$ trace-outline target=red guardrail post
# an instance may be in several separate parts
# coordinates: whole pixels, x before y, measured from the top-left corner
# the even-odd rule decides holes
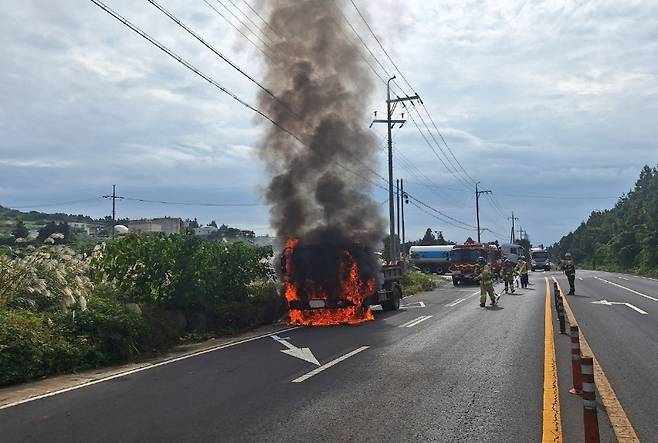
[[[568,391],[572,394],[581,395],[582,391],[581,355],[579,337],[579,330],[578,326],[570,326],[571,348],[572,367],[573,383],[573,388]]]
[[[593,361],[593,357],[581,357],[582,381],[582,391],[583,405],[584,421],[585,443],[599,443],[600,439],[599,434],[595,388]]]

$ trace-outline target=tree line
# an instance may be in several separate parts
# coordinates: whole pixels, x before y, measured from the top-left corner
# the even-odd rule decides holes
[[[604,270],[654,275],[658,275],[658,169],[645,166],[631,191],[621,197],[613,208],[603,211],[593,211],[587,221],[582,223],[575,231],[569,233],[551,247],[552,257],[563,257],[566,252],[571,252],[574,258],[581,266]]]

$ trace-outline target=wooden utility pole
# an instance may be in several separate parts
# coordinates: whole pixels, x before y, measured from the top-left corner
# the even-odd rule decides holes
[[[112,222],[111,231],[112,239],[116,238],[115,237],[116,212],[116,200],[119,199],[124,199],[124,197],[118,196],[116,194],[116,185],[113,185],[113,190],[111,195],[105,195],[101,197],[108,199],[109,198],[113,199],[112,200]]]
[[[401,216],[400,211],[401,213],[400,188],[400,179],[396,179],[396,199],[397,221],[397,238],[396,244],[398,251],[398,256],[401,255],[401,248],[400,244],[401,238],[400,239],[401,229]]]
[[[485,194],[490,194],[493,192],[490,190],[485,190],[483,191],[479,190],[479,182],[477,182],[476,185],[475,196],[476,194],[476,209],[477,227],[478,239],[478,243],[481,243],[481,231],[480,226],[479,205],[479,201],[480,195]]]
[[[395,221],[395,209],[393,179],[393,163],[392,130],[397,123],[402,127],[406,120],[402,119],[393,119],[392,117],[396,104],[402,102],[416,100],[421,100],[417,93],[413,97],[408,96],[401,98],[391,99],[391,91],[390,84],[397,76],[393,76],[387,82],[387,120],[372,120],[370,127],[375,123],[383,123],[387,124],[388,154],[388,173],[389,207],[389,248],[390,254],[389,261],[399,261],[399,251],[396,245],[395,234],[396,236]]]
[[[404,210],[405,204],[409,204],[408,195],[404,191],[404,186],[403,179],[400,179],[400,184],[401,200],[402,198],[401,205],[402,230],[402,238],[403,252],[404,250],[406,241],[405,230],[405,223]]]
[[[515,221],[517,221],[520,219],[519,218],[514,216],[514,212],[512,212],[512,214],[511,218],[509,217],[508,216],[508,220],[511,220],[512,225],[511,226],[511,231],[510,244],[514,244],[515,242]]]

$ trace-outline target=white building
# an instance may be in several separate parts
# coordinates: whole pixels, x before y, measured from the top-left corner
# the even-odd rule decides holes
[[[194,231],[197,236],[206,238],[209,237],[213,234],[218,232],[218,228],[214,226],[201,226],[203,227],[194,228]]]

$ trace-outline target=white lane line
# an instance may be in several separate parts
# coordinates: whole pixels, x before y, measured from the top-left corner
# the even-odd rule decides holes
[[[602,300],[598,301],[592,302],[592,304],[604,305],[607,306],[624,305],[631,309],[632,309],[639,313],[644,315],[648,315],[648,313],[637,307],[629,303],[623,302],[611,302],[607,300]]]
[[[646,315],[648,315],[649,314],[645,311],[629,303],[624,303],[626,306],[636,311],[641,314]]]
[[[448,304],[446,304],[446,306],[451,307],[453,307],[474,296],[480,294],[480,291],[476,292],[464,297],[462,297]]]
[[[579,277],[577,278],[581,281],[583,281],[585,280],[581,277]]]
[[[422,301],[417,301],[419,302],[415,302],[408,304],[402,305],[401,304],[400,309],[419,308],[426,308],[426,306],[424,302]]]
[[[142,367],[126,371],[102,378],[77,385],[61,389],[3,405],[0,405],[0,410],[49,397],[72,391],[115,379],[163,366],[223,349],[254,341],[271,336],[301,328],[298,326],[277,331],[267,334],[229,343],[192,353],[168,360]]]
[[[419,324],[425,321],[430,319],[433,316],[431,315],[427,316],[424,316],[416,320],[416,321],[406,325],[407,328],[410,328]]]
[[[400,327],[406,327],[411,324],[414,323],[419,320],[423,319],[428,316],[423,315],[423,316],[418,317],[411,320],[399,326]]]
[[[598,277],[594,277],[594,278],[606,283],[620,288],[625,290],[653,301],[658,302],[658,298],[652,297],[648,295],[639,292],[623,286]]]
[[[292,383],[299,383],[303,382],[308,379],[341,362],[369,348],[369,346],[363,346],[356,349],[311,371],[293,380]]]
[[[625,280],[625,281],[629,281],[629,279],[621,276],[618,276],[618,279]]]

